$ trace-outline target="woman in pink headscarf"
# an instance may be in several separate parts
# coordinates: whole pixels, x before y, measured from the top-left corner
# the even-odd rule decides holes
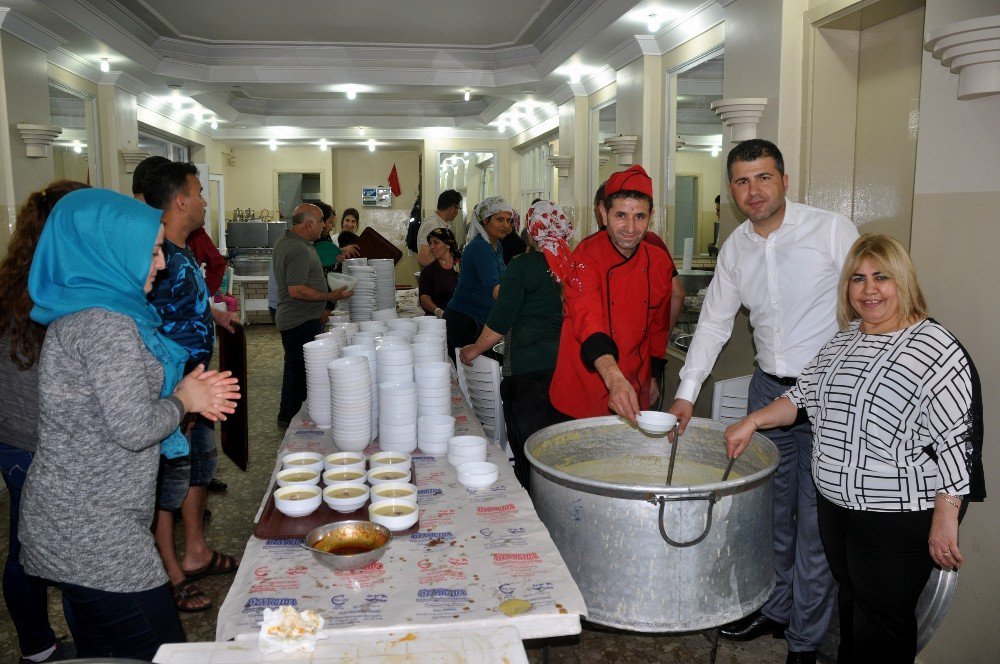
[[[515,474],[525,488],[529,489],[530,467],[524,453],[524,442],[537,430],[567,419],[550,406],[548,394],[557,356],[562,322],[562,284],[571,270],[568,240],[573,230],[572,223],[554,202],[540,201],[529,208],[525,218],[529,239],[529,251],[513,259],[504,272],[496,302],[477,341],[461,350],[459,359],[467,365],[510,333],[504,353],[509,354],[511,375],[504,379],[501,388],[508,441],[513,452]]]

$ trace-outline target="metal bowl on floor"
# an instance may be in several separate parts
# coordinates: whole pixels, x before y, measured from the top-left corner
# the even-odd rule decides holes
[[[372,522],[359,520],[351,520],[328,524],[317,528],[306,535],[302,546],[311,551],[316,560],[325,566],[336,571],[358,569],[366,567],[380,559],[388,548],[392,535],[388,528]]]

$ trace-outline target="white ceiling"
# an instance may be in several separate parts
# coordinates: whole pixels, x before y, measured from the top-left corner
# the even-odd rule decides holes
[[[557,105],[575,94],[586,94],[615,79],[612,71],[645,52],[655,52],[721,21],[722,8],[707,0],[244,0],[4,0],[12,11],[0,16],[5,29],[49,51],[49,60],[93,81],[115,82],[136,92],[146,105],[231,144],[257,144],[273,136],[286,143],[354,139],[375,137],[390,141],[405,141],[429,136],[498,136],[496,124],[514,104],[522,119],[503,134],[510,135],[556,115]],[[181,95],[207,111],[199,122],[189,109],[175,112],[168,103],[172,95]],[[652,36],[646,24],[649,14],[661,15],[661,26]],[[98,69],[100,58],[108,58],[112,72],[102,76]],[[357,91],[355,100],[346,98],[349,87]],[[583,81],[569,83],[573,70]],[[218,130],[207,126],[215,118]]]

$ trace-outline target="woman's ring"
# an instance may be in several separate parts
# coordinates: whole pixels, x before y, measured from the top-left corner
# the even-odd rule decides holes
[[[951,554],[950,550],[944,550],[943,553],[944,556],[950,556]]]

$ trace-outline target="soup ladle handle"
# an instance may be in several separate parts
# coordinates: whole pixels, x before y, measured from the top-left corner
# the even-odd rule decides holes
[[[736,459],[736,457],[730,457],[721,481],[726,482],[731,472]]]
[[[675,424],[673,440],[671,447],[666,484],[666,485],[671,487],[677,449],[679,442],[679,432],[678,425]]]

